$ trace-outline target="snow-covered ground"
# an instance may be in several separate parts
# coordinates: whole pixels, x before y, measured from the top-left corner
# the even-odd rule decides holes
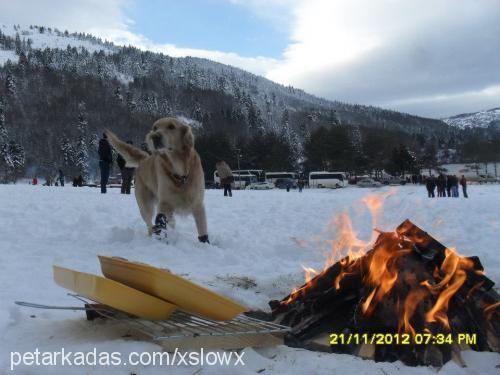
[[[321,269],[329,249],[329,241],[336,236],[332,218],[347,209],[360,238],[370,239],[372,225],[369,213],[360,200],[368,194],[386,192],[390,188],[374,189],[348,188],[336,190],[307,190],[300,194],[296,191],[235,191],[233,198],[224,198],[220,190],[207,190],[206,198],[211,246],[197,242],[193,218],[177,218],[177,229],[171,235],[169,245],[148,238],[133,196],[120,195],[118,189],[111,189],[108,195],[101,195],[96,188],[48,187],[20,184],[16,185],[0,185],[0,301],[0,374],[10,373],[10,351],[54,351],[63,348],[74,351],[105,350],[123,352],[160,350],[155,344],[122,337],[124,332],[104,323],[86,321],[82,312],[33,310],[14,305],[15,299],[57,305],[79,305],[52,281],[52,265],[57,264],[100,275],[97,254],[119,256],[167,268],[239,301],[255,309],[268,310],[267,302],[272,299],[280,299],[304,281],[302,265]],[[498,254],[500,226],[500,185],[487,186],[470,186],[469,199],[427,199],[424,187],[407,186],[394,188],[394,193],[386,198],[378,224],[381,230],[391,230],[408,217],[445,244],[456,249],[463,255],[479,255],[489,277],[500,282],[500,260]],[[17,368],[14,373],[27,374],[153,374],[171,372],[187,374],[230,373],[254,374],[262,368],[264,374],[378,373],[383,374],[436,373],[430,368],[409,368],[400,363],[375,363],[350,356],[310,352],[282,346],[270,349],[245,349],[245,366],[223,368],[182,366],[177,368],[139,367],[95,367],[79,368],[57,367]],[[470,367],[463,369],[450,362],[439,372],[445,374],[484,374],[498,371],[500,356],[494,353],[465,352],[463,356]]]

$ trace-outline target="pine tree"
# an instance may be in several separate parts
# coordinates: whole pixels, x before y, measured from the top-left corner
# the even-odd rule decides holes
[[[134,99],[133,94],[129,91],[127,91],[126,96],[126,102],[128,110],[132,112],[133,111],[136,109],[137,105]]]
[[[0,98],[0,145],[7,143],[8,138],[8,134],[6,129],[5,126],[5,103],[1,97]]]
[[[10,71],[9,73],[8,71],[5,83],[5,85],[7,93],[12,94],[10,95],[15,95],[16,91],[16,85],[15,78]]]
[[[16,141],[11,140],[6,146],[2,154],[4,154],[4,159],[10,171],[11,179],[14,183],[22,172],[24,168],[25,162],[25,153],[23,147],[15,142]]]
[[[60,143],[60,147],[63,158],[63,163],[66,168],[66,169],[73,170],[75,165],[75,151],[73,146],[69,139],[65,136],[61,141]]]
[[[123,102],[123,95],[122,95],[120,86],[117,86],[114,92],[115,99],[120,102]]]
[[[9,136],[5,124],[5,104],[2,98],[0,98],[0,178],[7,182],[11,181],[15,182],[17,178],[24,169],[25,159],[25,153],[23,147],[12,140],[9,140]]]
[[[84,179],[87,179],[89,174],[89,158],[87,140],[88,128],[88,124],[86,118],[86,106],[83,101],[79,103],[78,124],[77,123],[78,132],[78,136],[75,147],[76,154],[75,157],[75,165]]]
[[[252,102],[248,108],[248,112],[247,119],[249,130],[250,132],[254,132],[258,130],[259,126],[259,120],[257,115],[257,111]]]

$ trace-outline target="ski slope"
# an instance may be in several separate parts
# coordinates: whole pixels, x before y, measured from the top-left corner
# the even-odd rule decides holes
[[[424,187],[419,186],[373,189],[350,187],[336,190],[274,191],[235,191],[233,198],[224,198],[220,190],[207,190],[206,202],[211,245],[198,243],[192,218],[180,217],[167,245],[148,238],[133,196],[120,195],[118,189],[111,189],[107,195],[101,195],[96,188],[46,187],[20,183],[16,185],[0,185],[0,247],[1,251],[0,294],[0,374],[10,373],[10,351],[59,350],[87,351],[92,349],[123,352],[160,350],[157,345],[123,336],[126,332],[99,321],[87,322],[82,311],[46,311],[23,308],[13,304],[17,300],[59,305],[79,305],[52,281],[52,265],[56,264],[87,272],[100,274],[97,254],[119,256],[169,269],[228,296],[254,309],[269,311],[267,301],[284,297],[305,279],[301,265],[321,269],[329,251],[329,241],[335,237],[334,216],[347,209],[360,238],[370,239],[372,225],[370,215],[360,200],[366,195],[395,189],[386,199],[378,223],[380,230],[392,230],[407,217],[448,246],[456,248],[462,255],[478,255],[486,269],[487,275],[498,283],[500,279],[500,260],[498,254],[500,226],[500,186],[469,186],[469,199],[427,199]],[[283,346],[269,349],[245,349],[245,367],[182,367],[170,368],[128,366],[112,367],[17,367],[13,374],[158,374],[163,373],[196,374],[253,374],[264,368],[263,374],[328,374],[334,373],[381,374],[436,374],[435,370],[427,368],[409,368],[400,363],[376,363],[351,356],[310,352]],[[470,367],[463,369],[450,362],[438,373],[443,374],[492,374],[498,371],[500,356],[494,353],[464,352],[463,357]]]

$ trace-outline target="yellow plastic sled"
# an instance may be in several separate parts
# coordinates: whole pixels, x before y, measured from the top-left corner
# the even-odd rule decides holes
[[[142,263],[132,262],[122,258],[102,256],[99,256],[102,272],[106,277],[174,304],[185,311],[196,314],[215,320],[230,320],[243,312],[248,311],[248,308],[223,296],[209,290],[172,273],[166,270],[153,267]]]
[[[147,294],[115,281],[100,276],[76,271],[58,266],[53,266],[53,273],[55,282],[59,285],[75,292],[82,296],[138,317],[149,320],[163,320],[168,319],[171,314],[176,308],[176,306],[165,301]]]

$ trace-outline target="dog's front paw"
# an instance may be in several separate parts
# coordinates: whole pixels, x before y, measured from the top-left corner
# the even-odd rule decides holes
[[[207,244],[211,243],[209,241],[208,235],[201,235],[203,236],[199,236],[198,238],[200,242],[205,243],[209,243]]]
[[[155,220],[155,224],[152,228],[152,232],[154,236],[158,239],[162,240],[166,240],[167,236],[167,232],[166,230],[167,224],[167,220],[165,215],[161,213],[157,215]]]
[[[152,228],[152,232],[155,234],[160,234],[162,230],[166,229],[167,223],[167,219],[165,215],[160,213],[156,216],[155,220],[155,224]]]

